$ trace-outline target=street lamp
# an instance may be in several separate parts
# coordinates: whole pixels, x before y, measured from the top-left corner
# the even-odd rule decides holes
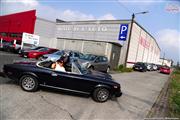
[[[134,21],[135,17],[135,15],[140,14],[144,14],[148,13],[148,11],[144,11],[144,12],[133,13],[132,15],[131,24],[129,36],[128,41],[127,50],[125,60],[125,65],[123,66],[127,67],[127,62],[129,50],[130,43],[132,31]]]

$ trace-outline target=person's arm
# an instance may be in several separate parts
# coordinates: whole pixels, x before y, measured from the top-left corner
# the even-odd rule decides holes
[[[51,66],[52,69],[55,69],[56,65],[56,63],[53,63]]]

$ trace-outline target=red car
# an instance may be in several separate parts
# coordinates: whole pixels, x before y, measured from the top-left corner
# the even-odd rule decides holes
[[[160,73],[170,74],[171,70],[170,71],[170,67],[166,66],[162,66],[161,68],[160,66]]]
[[[23,51],[22,57],[32,58],[36,58],[37,59],[43,55],[48,54],[54,53],[54,52],[58,51],[58,49],[50,48],[44,47],[46,48],[40,48],[42,49],[35,50],[24,52]]]

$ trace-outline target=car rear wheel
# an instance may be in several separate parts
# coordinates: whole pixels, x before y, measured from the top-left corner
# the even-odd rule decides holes
[[[106,102],[110,96],[110,93],[108,89],[104,88],[96,88],[93,93],[93,99],[98,102]]]
[[[21,77],[20,80],[20,84],[22,89],[29,92],[33,92],[37,90],[38,86],[38,82],[36,78],[34,76],[30,75],[25,75]]]

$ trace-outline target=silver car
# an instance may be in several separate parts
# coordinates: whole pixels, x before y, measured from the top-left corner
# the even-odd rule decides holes
[[[109,62],[107,57],[103,56],[100,56],[91,54],[87,54],[85,55],[79,59],[79,60],[83,66],[91,70],[95,70],[105,72],[109,72],[110,68]]]
[[[67,55],[71,58],[75,58],[79,59],[82,55],[83,57],[83,54],[77,51],[66,50],[62,50],[58,51],[52,54],[48,54],[44,55],[38,59],[43,60],[57,61],[62,55],[67,54],[69,54]]]

